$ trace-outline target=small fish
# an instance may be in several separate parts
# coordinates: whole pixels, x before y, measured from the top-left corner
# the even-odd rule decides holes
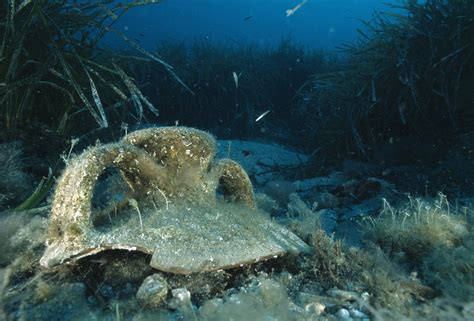
[[[139,33],[140,38],[141,37],[142,37],[146,36],[142,33]]]
[[[239,74],[238,76],[236,72],[234,72],[232,73],[234,81],[236,88],[237,89],[238,89],[239,81]]]
[[[300,9],[308,0],[303,0],[303,1],[294,7],[294,8],[286,10],[286,16],[288,17],[294,15],[296,11]]]
[[[256,118],[255,122],[258,122],[259,121],[268,114],[271,110],[272,109],[269,109]]]
[[[253,18],[253,16],[246,16],[244,19],[244,21],[247,21]]]

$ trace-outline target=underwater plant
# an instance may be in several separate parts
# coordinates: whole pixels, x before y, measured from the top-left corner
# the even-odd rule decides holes
[[[220,137],[232,137],[247,138],[262,135],[269,135],[280,140],[298,142],[297,138],[291,137],[290,128],[299,128],[300,124],[295,120],[289,108],[299,87],[305,82],[310,75],[330,70],[334,64],[323,51],[309,51],[289,38],[283,38],[277,47],[263,48],[254,43],[242,44],[213,43],[209,41],[196,41],[188,47],[183,44],[165,43],[158,44],[156,50],[164,60],[171,64],[186,83],[190,85],[194,95],[187,94],[176,82],[170,81],[170,75],[157,65],[150,66],[146,61],[135,60],[130,66],[136,79],[147,85],[143,86],[143,93],[150,97],[150,102],[169,106],[162,110],[160,117],[163,122],[170,125],[178,121],[182,125],[208,129]],[[266,112],[265,117],[255,120]],[[289,120],[284,123],[281,119]]]
[[[464,207],[464,212],[451,207],[444,194],[439,194],[436,200],[425,200],[410,197],[408,203],[395,209],[386,202],[380,216],[376,218],[369,218],[365,230],[367,240],[375,243],[392,259],[419,276],[424,283],[432,287],[444,296],[467,302],[474,297],[474,280],[472,274],[474,267],[474,259],[472,255],[473,237],[472,226],[469,222],[472,211]]]
[[[471,89],[474,79],[474,49],[471,42],[474,37],[474,5],[472,1],[462,0],[409,1],[388,5],[389,12],[375,12],[371,20],[365,23],[365,30],[359,30],[359,43],[343,46],[343,51],[347,56],[347,61],[338,71],[315,75],[300,89],[297,105],[293,109],[299,116],[303,126],[301,133],[316,148],[321,148],[335,159],[355,154],[370,159],[370,150],[373,145],[397,136],[410,134],[432,139],[451,137],[469,131],[474,124],[474,115],[472,107],[473,94]],[[345,150],[341,150],[340,146],[345,146]]]
[[[20,197],[25,197],[25,192],[28,193],[30,188],[28,175],[23,170],[22,150],[21,145],[16,142],[12,142],[10,143],[0,144],[0,174],[1,172],[0,181],[0,212],[5,209],[11,201],[15,201]]]
[[[414,296],[418,293],[419,280],[410,280],[386,255],[376,248],[361,249],[345,246],[341,240],[335,240],[321,230],[316,230],[311,237],[311,244],[315,250],[314,255],[306,257],[301,262],[301,275],[304,279],[307,287],[321,287],[325,292],[342,291],[356,291],[360,293],[367,292],[370,296],[369,301],[371,305],[398,311],[406,311],[413,303]]]
[[[111,52],[99,46],[100,41],[107,32],[115,32],[135,49],[159,63],[177,78],[170,65],[140,47],[125,35],[113,28],[114,23],[130,9],[139,6],[158,3],[158,0],[147,0],[135,2],[123,1],[58,1],[32,0],[18,1],[8,0],[1,3],[0,14],[0,122],[5,129],[15,128],[33,120],[39,120],[53,128],[59,133],[63,133],[76,120],[84,115],[92,117],[95,124],[102,128],[110,126],[108,114],[116,113],[119,107],[132,105],[137,119],[141,121],[146,110],[157,116],[158,111],[141,92],[135,80],[128,74],[124,61],[131,59]]]
[[[368,218],[368,228],[366,232],[366,237],[376,243],[386,252],[393,257],[397,257],[401,262],[408,263],[412,266],[419,266],[421,261],[433,252],[436,248],[443,247],[453,248],[461,244],[464,237],[468,235],[468,229],[464,217],[453,212],[444,194],[439,194],[437,199],[431,202],[416,198],[409,197],[409,201],[404,207],[394,208],[385,201],[383,210],[377,218]]]

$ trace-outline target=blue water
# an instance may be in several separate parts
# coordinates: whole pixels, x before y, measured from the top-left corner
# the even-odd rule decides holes
[[[310,49],[333,49],[342,44],[354,42],[357,38],[357,28],[365,29],[361,20],[369,20],[374,11],[383,11],[392,10],[385,4],[400,2],[393,0],[386,1],[372,0],[309,0],[291,15],[287,17],[286,11],[293,8],[299,4],[302,0],[242,0],[238,1],[224,0],[165,0],[158,4],[136,8],[128,12],[116,25],[118,29],[140,42],[142,46],[150,50],[154,49],[157,42],[180,42],[188,44],[196,40],[208,40],[212,42],[237,43],[245,43],[250,42],[265,46],[272,46],[278,44],[282,38],[289,37]],[[109,44],[115,46],[124,46],[123,42],[115,36],[110,36],[105,40]]]
[[[474,194],[474,121],[472,87],[474,83],[473,19],[474,0],[433,0],[427,8],[410,7],[413,20],[381,15],[399,25],[370,24],[382,31],[352,51],[338,51],[345,44],[355,44],[377,12],[401,12],[389,6],[403,0],[154,0],[158,3],[131,9],[115,23],[100,45],[118,50],[106,53],[93,42],[115,15],[120,13],[125,3],[145,0],[108,0],[22,1],[6,0],[0,7],[0,126],[0,320],[172,320],[301,320],[332,319],[368,320],[379,313],[387,317],[436,319],[474,320],[473,248]],[[196,272],[188,277],[174,274]],[[137,134],[129,132],[149,128]]]

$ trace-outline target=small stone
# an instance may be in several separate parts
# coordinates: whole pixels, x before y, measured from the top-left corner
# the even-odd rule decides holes
[[[168,286],[164,277],[159,274],[154,274],[145,278],[145,279],[140,287],[137,292],[136,297],[142,306],[152,308],[156,308],[160,306],[165,301],[168,291]]]
[[[325,308],[326,308],[324,304],[317,302],[313,302],[308,304],[305,306],[305,311],[314,315],[319,316],[324,312]]]
[[[352,317],[361,319],[363,318],[367,318],[367,315],[360,311],[356,309],[353,308],[349,310],[349,312]]]
[[[361,299],[365,301],[365,302],[369,302],[370,300],[371,295],[367,292],[363,292],[361,295]]]
[[[337,314],[336,314],[339,319],[339,320],[344,321],[349,321],[353,319],[350,317],[350,313],[347,309],[343,308],[342,308],[338,310]]]
[[[278,275],[278,281],[283,285],[288,288],[292,285],[295,280],[292,274],[286,271],[284,271]]]
[[[317,212],[317,213],[321,227],[327,234],[332,234],[335,230],[338,224],[337,221],[337,217],[338,215],[336,211],[331,209],[323,209]]]
[[[339,207],[339,199],[335,196],[332,194],[328,192],[323,192],[315,195],[314,198],[313,210],[327,209]]]
[[[178,288],[172,290],[172,295],[175,302],[171,305],[176,307],[184,320],[198,320],[195,312],[195,308],[192,304],[191,299],[191,293],[185,288]]]
[[[173,297],[177,299],[178,301],[182,302],[186,302],[190,300],[190,292],[185,288],[176,288],[178,289],[173,289],[172,292]]]
[[[288,203],[290,199],[290,195],[296,192],[296,188],[292,182],[283,180],[274,180],[267,182],[263,188],[263,192],[278,203],[278,204],[283,205]]]

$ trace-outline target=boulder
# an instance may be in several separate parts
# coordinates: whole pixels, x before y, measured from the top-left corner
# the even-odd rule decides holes
[[[273,144],[268,144],[250,141],[232,140],[218,140],[217,158],[229,158],[239,163],[246,171],[252,180],[257,186],[262,185],[266,182],[271,180],[282,179],[278,176],[280,168],[285,167],[299,166],[307,162],[310,159],[306,155],[288,150],[281,146]]]

